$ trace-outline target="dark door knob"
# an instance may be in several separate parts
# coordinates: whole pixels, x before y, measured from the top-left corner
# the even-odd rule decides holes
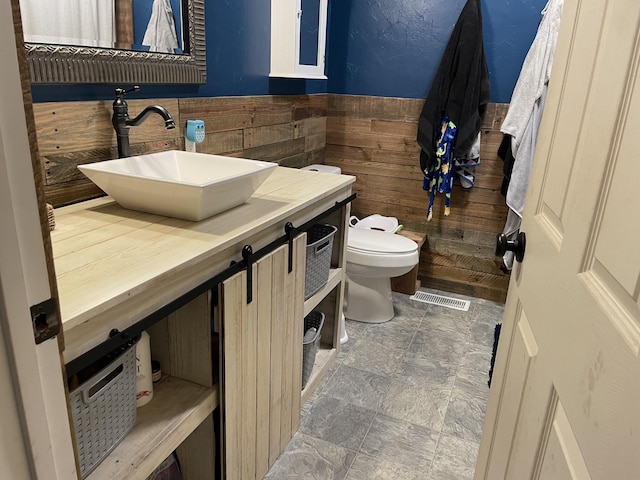
[[[512,241],[508,240],[506,234],[497,234],[495,256],[503,256],[507,251],[511,251],[515,253],[515,259],[519,262],[523,261],[526,245],[526,236],[524,232],[520,232],[517,236],[515,240]]]

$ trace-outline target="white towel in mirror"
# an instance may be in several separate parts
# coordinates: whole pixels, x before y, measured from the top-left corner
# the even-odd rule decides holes
[[[141,45],[150,45],[150,52],[175,53],[175,49],[178,48],[178,43],[172,9],[169,0],[154,0],[151,16]]]

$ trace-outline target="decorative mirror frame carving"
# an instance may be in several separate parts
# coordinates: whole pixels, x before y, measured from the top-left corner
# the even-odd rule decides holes
[[[190,0],[182,3],[187,5],[189,55],[180,55],[88,47],[80,47],[64,45],[25,43],[32,84],[91,83],[181,84],[206,84],[206,59],[204,13],[204,0]]]

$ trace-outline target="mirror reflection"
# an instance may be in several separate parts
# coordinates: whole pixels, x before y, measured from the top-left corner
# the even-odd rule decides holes
[[[110,48],[176,54],[186,53],[183,35],[186,11],[183,15],[181,0],[104,0],[20,0],[20,5],[25,41],[30,43]]]
[[[318,37],[320,17],[320,0],[301,0],[300,25],[300,40],[299,63],[302,65],[317,65],[318,61]]]

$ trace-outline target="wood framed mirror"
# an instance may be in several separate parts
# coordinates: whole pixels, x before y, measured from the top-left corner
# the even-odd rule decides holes
[[[31,82],[35,84],[100,83],[173,84],[206,84],[206,64],[204,10],[204,0],[182,0],[183,14],[188,20],[184,27],[184,54],[172,54],[137,51],[122,49],[36,43],[25,43]]]

